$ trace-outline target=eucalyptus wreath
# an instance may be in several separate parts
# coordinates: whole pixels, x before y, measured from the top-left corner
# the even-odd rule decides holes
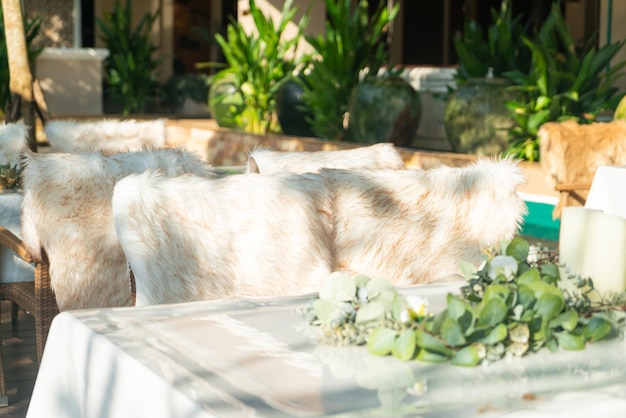
[[[319,293],[301,312],[310,325],[318,328],[320,341],[329,344],[347,344],[366,345],[370,353],[377,355],[392,355],[402,360],[418,360],[428,362],[449,362],[462,366],[473,366],[486,362],[494,362],[506,356],[520,356],[546,348],[551,351],[584,349],[586,344],[623,335],[625,319],[626,293],[601,295],[594,287],[593,280],[570,274],[565,266],[559,265],[558,253],[540,246],[530,246],[526,240],[517,237],[495,250],[487,252],[485,261],[480,268],[468,263],[461,263],[461,269],[467,281],[458,294],[448,293],[446,300],[446,308],[436,315],[428,311],[428,301],[422,298],[404,295],[387,280],[370,278],[362,275],[350,276],[335,272],[323,283]]]

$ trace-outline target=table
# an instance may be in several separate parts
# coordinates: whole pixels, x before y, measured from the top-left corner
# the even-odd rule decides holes
[[[11,250],[5,247],[0,247],[0,282],[6,283],[9,282],[34,281],[34,266],[24,261],[20,258]],[[19,237],[21,237],[21,227],[20,223],[21,209],[21,205],[23,198],[23,194],[15,192],[9,192],[3,191],[0,195],[0,225],[5,227]]]
[[[364,347],[339,347],[316,344],[312,332],[296,311],[310,300],[309,296],[262,300],[236,300],[63,312],[54,319],[28,411],[28,417],[226,417],[267,416],[275,417],[348,416],[358,411],[360,416],[482,417],[621,417],[626,409],[626,346],[623,339],[597,343],[580,352],[562,351],[556,354],[545,351],[522,358],[505,359],[490,366],[467,368],[416,362],[402,362],[392,357],[379,357],[369,354]],[[447,293],[457,291],[461,282],[405,287],[401,292],[428,297],[431,312],[444,307]]]

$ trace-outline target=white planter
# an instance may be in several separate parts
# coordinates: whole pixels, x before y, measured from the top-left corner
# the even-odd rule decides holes
[[[102,95],[103,61],[109,54],[108,49],[80,48],[45,48],[37,58],[35,70],[36,76],[40,83],[50,112],[54,115],[102,115]]]

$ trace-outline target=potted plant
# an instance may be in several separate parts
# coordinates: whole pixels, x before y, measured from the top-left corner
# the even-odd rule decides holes
[[[124,6],[117,0],[113,12],[104,14],[104,19],[95,19],[101,32],[100,36],[109,51],[108,55],[104,62],[105,70],[105,93],[115,111],[119,107],[124,116],[133,113],[145,113],[149,105],[159,94],[160,87],[157,80],[156,71],[161,61],[152,57],[157,48],[151,43],[152,28],[160,13],[145,14],[133,28],[132,1],[128,0]]]
[[[368,76],[353,88],[349,99],[348,110],[349,115],[347,137],[351,141],[369,144],[380,142],[390,142],[397,146],[410,148],[418,128],[421,116],[421,106],[420,95],[409,82],[399,76]]]
[[[382,2],[370,17],[368,0],[361,0],[354,9],[350,0],[325,0],[327,15],[325,26],[325,34],[313,35],[305,37],[315,51],[308,71],[304,73],[305,89],[302,100],[314,117],[309,119],[313,132],[320,138],[339,140],[352,139],[345,133],[344,118],[348,110],[348,103],[352,89],[356,87],[365,71],[369,74],[376,75],[382,66],[387,63],[388,58],[383,40],[389,23],[396,17],[399,9],[398,4],[390,11]]]
[[[447,99],[444,111],[444,125],[447,138],[454,152],[484,155],[500,154],[508,148],[508,130],[515,124],[504,102],[515,99],[515,93],[510,87],[512,83],[503,76],[506,72],[516,70],[524,74],[530,66],[531,56],[523,41],[523,36],[528,33],[528,26],[522,25],[521,16],[513,17],[510,0],[503,0],[499,10],[491,9],[492,23],[484,33],[474,20],[466,20],[462,35],[454,39],[454,44],[458,57],[458,70],[455,78],[456,88],[452,90]]]
[[[507,105],[516,123],[509,131],[510,147],[506,154],[532,161],[540,160],[537,131],[544,122],[573,119],[580,123],[590,123],[596,120],[600,112],[614,110],[624,94],[618,94],[618,88],[614,86],[616,80],[623,76],[622,70],[626,65],[626,60],[611,64],[612,60],[623,46],[624,42],[611,43],[598,48],[594,46],[594,39],[589,39],[582,49],[577,49],[566,22],[557,3],[553,3],[551,12],[535,38],[524,37],[524,41],[532,55],[532,65],[528,71],[513,70],[505,73],[506,77],[516,85],[521,94]]]
[[[293,0],[285,1],[281,13],[281,19],[276,27],[271,18],[264,16],[257,6],[255,0],[249,0],[250,12],[258,34],[248,35],[239,22],[233,19],[227,28],[226,38],[216,33],[216,39],[224,54],[228,67],[217,73],[211,90],[220,88],[220,93],[210,91],[209,105],[214,115],[224,115],[229,119],[228,126],[235,126],[247,132],[262,134],[281,131],[275,113],[275,96],[282,83],[288,78],[306,57],[298,57],[297,53],[298,43],[309,20],[309,14],[305,13],[299,22],[297,34],[291,39],[284,38],[287,26],[295,16],[297,9],[292,7]],[[220,106],[231,99],[236,102],[222,107],[216,111]],[[222,123],[217,119],[218,124]]]

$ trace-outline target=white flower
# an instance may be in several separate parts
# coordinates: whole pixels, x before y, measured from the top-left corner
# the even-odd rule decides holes
[[[495,280],[497,276],[501,274],[505,276],[509,280],[514,278],[517,273],[518,269],[518,262],[514,257],[502,255],[494,257],[489,263],[488,272],[488,276],[493,280]]]
[[[400,318],[401,322],[406,323],[416,318],[422,318],[428,316],[428,300],[422,297],[414,295],[410,295],[405,298],[408,303],[408,307],[400,312]]]

